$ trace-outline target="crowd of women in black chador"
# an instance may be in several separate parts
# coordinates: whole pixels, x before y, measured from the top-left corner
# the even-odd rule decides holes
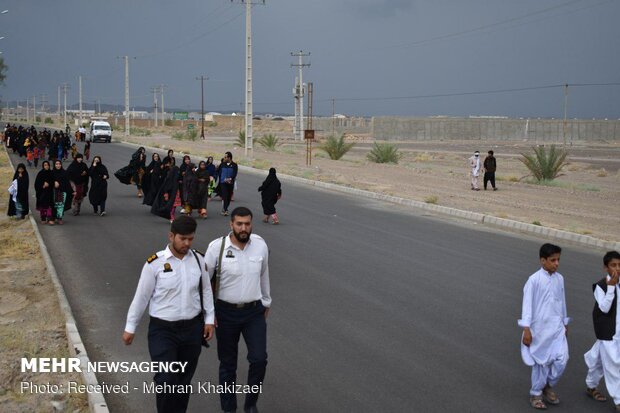
[[[7,124],[4,130],[4,137],[6,146],[21,157],[26,158],[29,167],[38,167],[39,160],[47,159],[51,161],[58,159],[63,161],[68,159],[71,146],[71,140],[69,135],[61,131],[54,131],[53,133],[46,129],[39,131],[33,126],[26,128],[19,126]]]

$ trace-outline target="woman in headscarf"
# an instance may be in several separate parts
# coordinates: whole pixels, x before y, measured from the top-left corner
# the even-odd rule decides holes
[[[270,168],[266,179],[258,189],[261,194],[262,201],[261,203],[263,208],[264,214],[263,222],[268,223],[270,216],[273,220],[273,224],[276,225],[280,223],[276,212],[275,205],[282,195],[281,186],[280,182],[277,177],[275,168]]]
[[[162,160],[162,164],[165,165],[171,162],[172,161],[176,166],[176,160],[174,157],[174,151],[173,149],[169,149],[167,153],[167,156]]]
[[[54,160],[54,167],[52,171],[53,175],[53,199],[54,203],[52,209],[52,218],[48,223],[53,226],[56,221],[61,226],[63,223],[64,212],[71,209],[73,194],[72,189],[67,172],[63,169],[61,159]]]
[[[75,216],[79,215],[83,198],[88,194],[89,167],[83,162],[83,155],[78,153],[75,156],[74,160],[67,169],[67,173],[73,190],[73,215]]]
[[[183,158],[181,166],[180,164],[179,177],[179,186],[181,203],[183,207],[180,212],[182,213],[186,213],[185,208],[186,200],[184,196],[186,192],[183,185],[183,179],[187,171],[190,167],[191,159],[189,155],[184,155]]]
[[[43,161],[42,168],[37,175],[35,180],[36,208],[39,211],[42,223],[47,224],[52,217],[53,195],[53,176],[49,161]]]
[[[136,185],[138,191],[136,195],[140,198],[143,197],[144,193],[142,189],[142,180],[144,176],[146,168],[146,156],[144,152],[139,152],[137,158],[132,158],[131,165],[133,172],[133,181]]]
[[[198,183],[195,172],[195,164],[190,163],[185,170],[182,181],[182,191],[181,198],[183,205],[183,209],[187,215],[191,216],[193,208],[194,210],[196,202],[197,183]]]
[[[170,220],[170,222],[174,221],[176,207],[181,205],[179,193],[179,167],[175,166],[172,161],[168,161],[167,165],[169,168],[167,174],[155,199],[152,206],[151,213]]]
[[[95,156],[89,169],[89,174],[91,178],[91,187],[88,196],[89,196],[89,200],[94,210],[94,214],[102,216],[107,215],[105,210],[107,195],[107,181],[109,177],[108,170],[103,164],[100,156]]]
[[[211,195],[213,188],[212,184],[213,178],[207,168],[207,164],[205,161],[201,161],[196,172],[197,186],[194,199],[194,207],[199,210],[199,215],[203,218],[207,218],[208,215],[207,210],[207,205],[210,194]]]
[[[153,176],[154,171],[156,173],[158,169],[160,169],[161,162],[160,157],[158,153],[153,153],[151,162],[145,168],[144,174],[142,178],[142,189],[145,196],[149,193]],[[143,199],[143,204],[145,203]]]
[[[166,167],[164,162],[159,161],[159,155],[154,153],[153,160],[147,168],[147,173],[149,176],[149,187],[147,192],[145,189],[145,194],[143,204],[150,206],[152,206],[155,199],[162,185],[164,179],[171,166],[174,166],[174,158],[169,158],[168,163],[168,167]]]
[[[28,194],[29,180],[29,176],[26,167],[22,162],[17,167],[13,177],[13,181],[9,190],[11,194],[7,216],[15,216],[19,219],[24,219],[29,212],[29,198]]]

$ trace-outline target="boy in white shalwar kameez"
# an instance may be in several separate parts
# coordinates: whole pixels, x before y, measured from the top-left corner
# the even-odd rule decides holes
[[[541,246],[539,254],[542,268],[530,276],[525,284],[521,318],[517,324],[524,329],[522,339],[521,352],[524,363],[532,368],[530,396],[530,405],[537,409],[547,409],[545,402],[552,404],[559,404],[559,399],[553,389],[562,375],[569,359],[566,327],[570,320],[567,315],[563,276],[557,272],[559,265],[561,248],[551,244],[545,244]]]
[[[585,361],[588,368],[588,373],[586,378],[587,394],[596,401],[605,402],[607,398],[598,391],[597,387],[600,381],[604,376],[609,395],[613,398],[616,410],[620,412],[620,313],[617,306],[617,298],[620,293],[618,285],[620,274],[620,254],[616,251],[611,251],[606,253],[603,259],[604,267],[608,275],[593,285],[594,297],[596,301],[593,312],[593,318],[595,333],[597,340],[591,350],[584,355]]]

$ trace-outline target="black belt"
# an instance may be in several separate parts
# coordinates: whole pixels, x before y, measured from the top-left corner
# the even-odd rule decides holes
[[[170,321],[165,320],[151,316],[150,321],[155,324],[167,327],[172,327],[176,328],[189,326],[194,324],[198,321],[200,321],[203,319],[202,314],[198,314],[197,316],[191,319],[184,320]]]
[[[252,302],[244,303],[230,303],[219,299],[216,301],[216,305],[220,307],[235,309],[241,309],[258,306],[260,302],[262,301],[258,300]]]

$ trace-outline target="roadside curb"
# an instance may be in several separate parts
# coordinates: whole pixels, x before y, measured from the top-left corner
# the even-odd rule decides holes
[[[514,232],[521,232],[574,243],[587,247],[620,251],[620,242],[608,241],[589,236],[556,229],[493,216],[475,212],[426,203],[425,202],[388,195],[326,182],[316,181],[290,175],[278,174],[279,178],[286,181],[327,189],[371,199],[389,202],[400,205],[413,207],[443,215],[454,217],[508,230]],[[260,175],[265,173],[266,171],[242,165],[238,165],[240,170]],[[153,152],[164,149],[146,146],[124,141],[119,142],[136,147],[144,146]],[[205,158],[199,157],[202,161]]]
[[[29,210],[29,219],[38,242],[42,256],[46,265],[48,275],[51,279],[57,294],[59,305],[65,319],[65,324],[66,334],[69,344],[69,350],[72,357],[76,357],[80,359],[81,374],[85,385],[90,387],[99,385],[95,374],[91,372],[87,372],[87,366],[90,361],[76,324],[72,311],[54,265],[39,230],[38,225],[31,212]],[[89,407],[91,413],[109,413],[106,401],[101,393],[91,392],[87,392]],[[13,163],[5,148],[9,163],[14,171]]]

